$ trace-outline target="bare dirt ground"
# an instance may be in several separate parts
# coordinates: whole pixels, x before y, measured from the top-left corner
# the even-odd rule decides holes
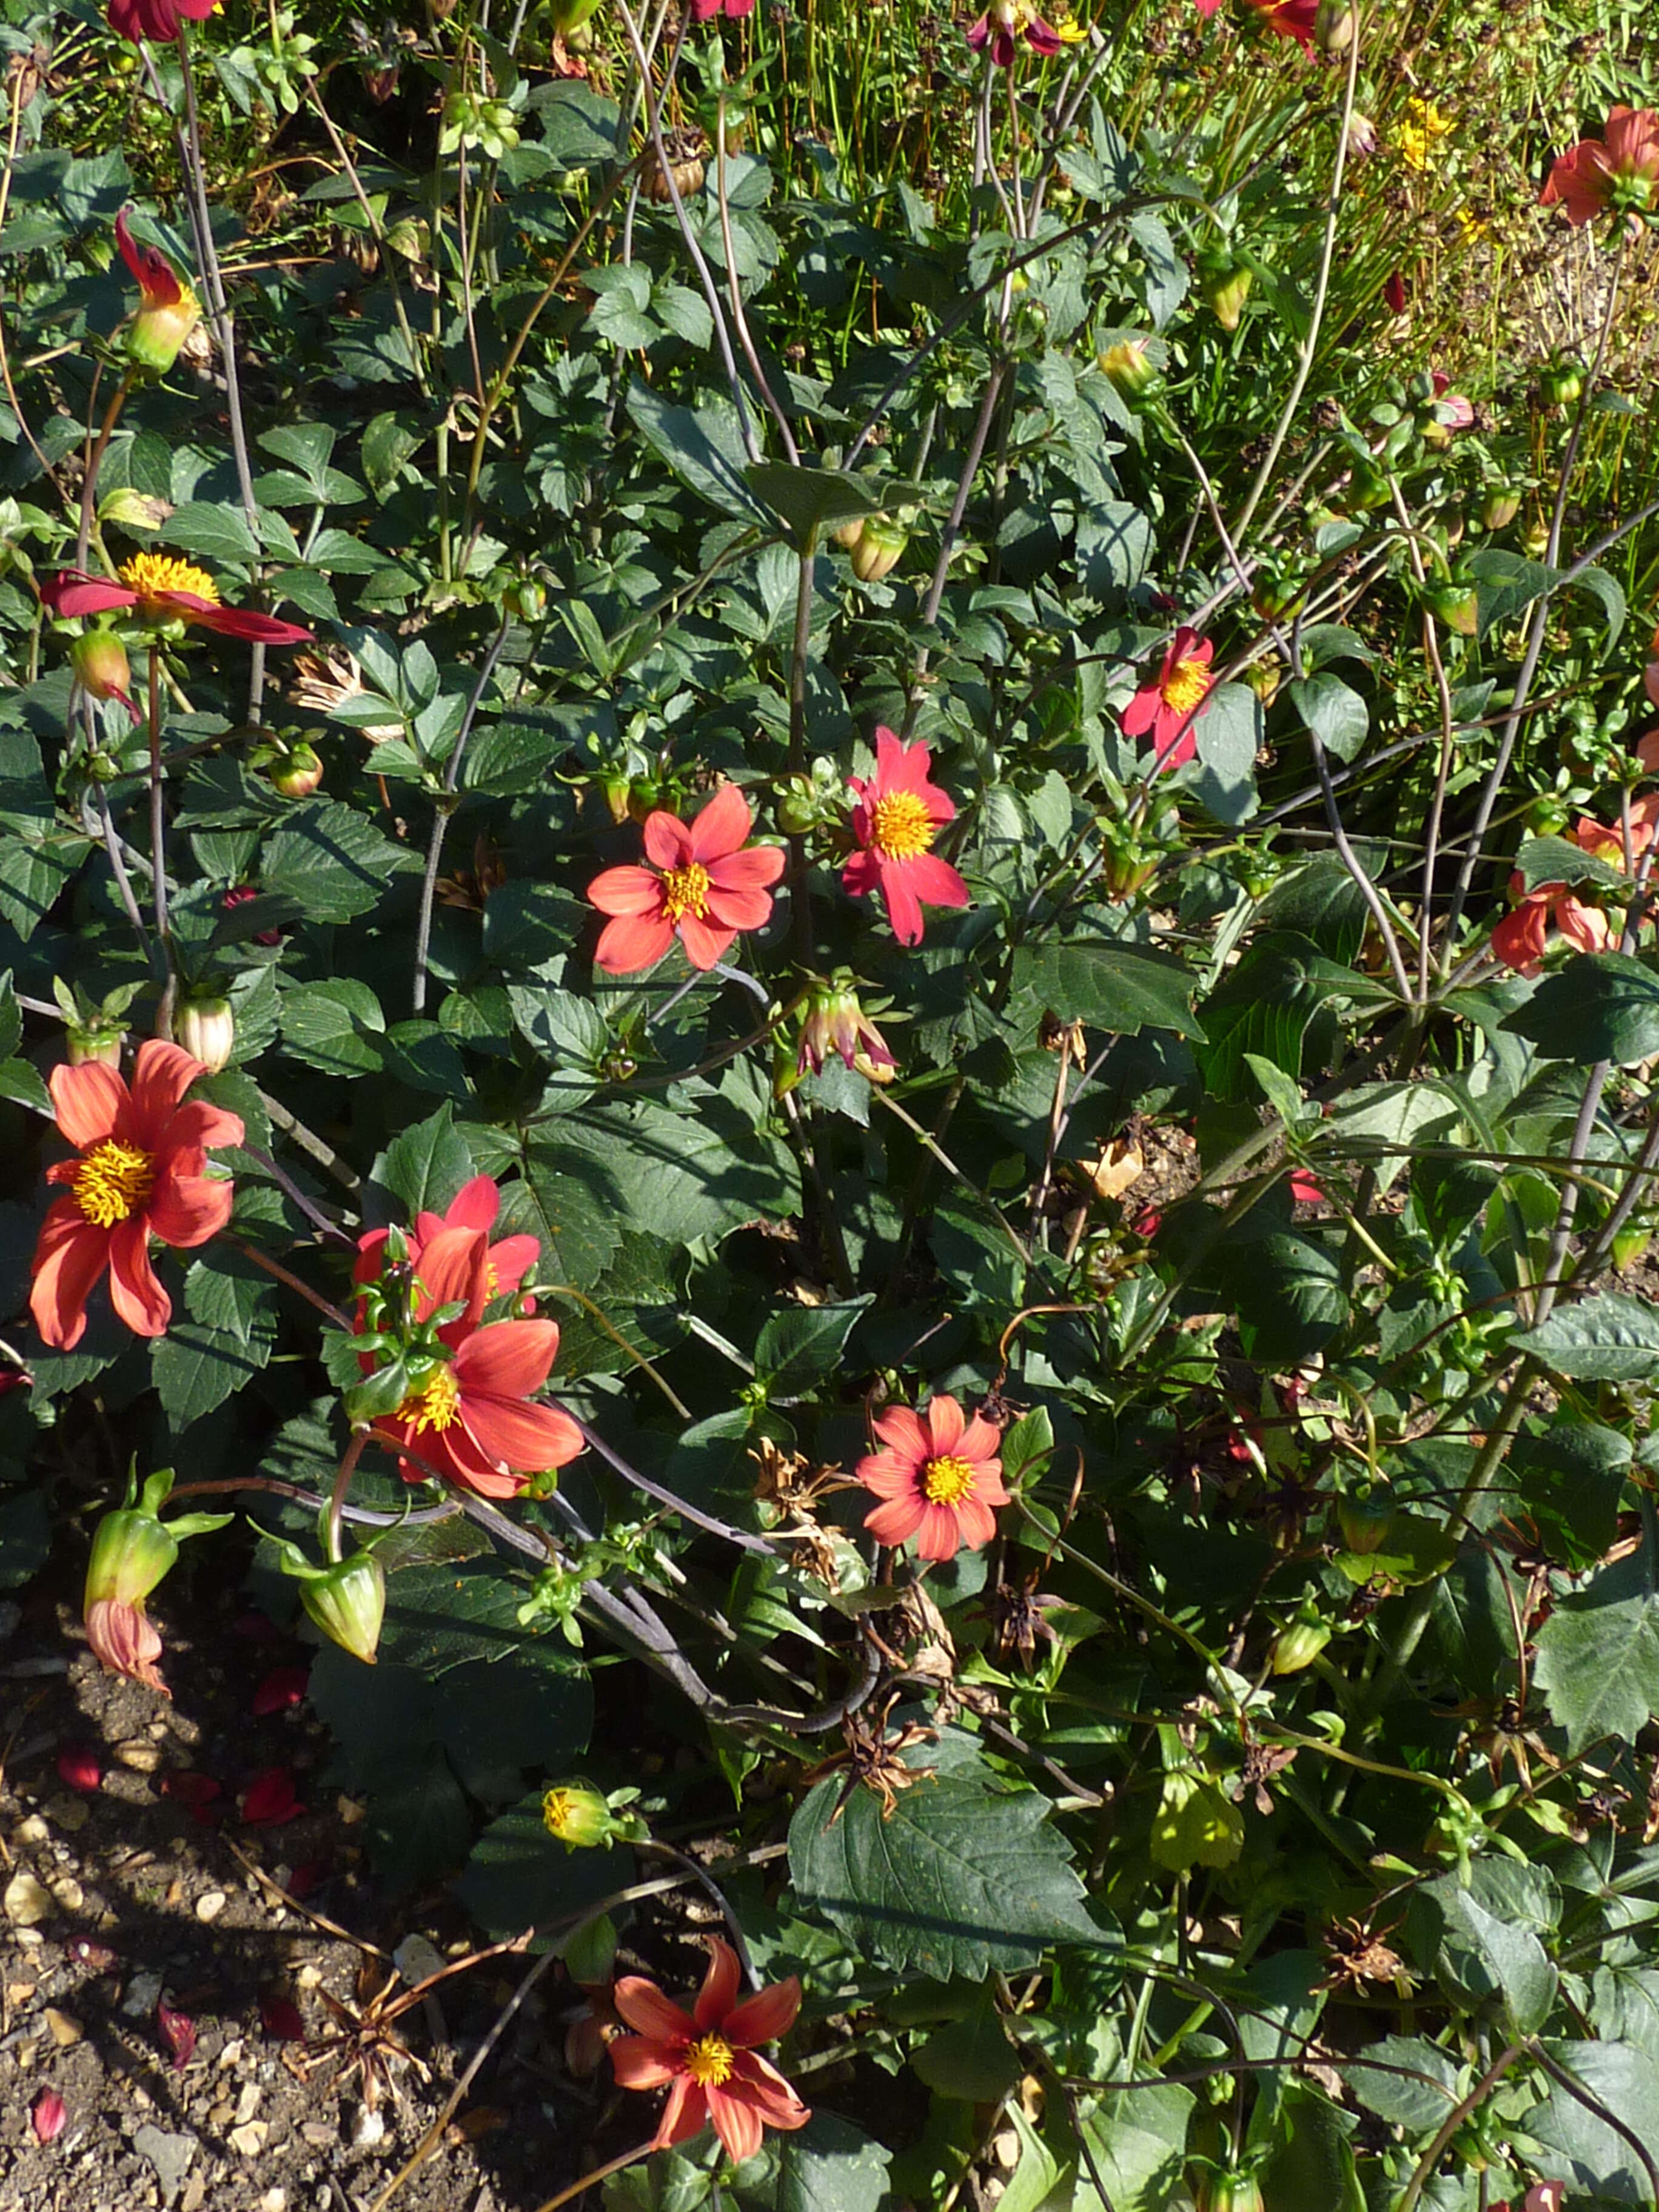
[[[323,1779],[328,1739],[294,1695],[310,1654],[281,1638],[228,1590],[216,1612],[191,1609],[193,1640],[160,1611],[173,1702],[102,1674],[86,1650],[65,1593],[37,1588],[0,1608],[0,2205],[40,2212],[368,2212],[414,2149],[527,1971],[520,1956],[488,1960],[402,2013],[392,2031],[410,2046],[372,2106],[348,2049],[319,2047],[343,2027],[328,2001],[353,2011],[390,1981],[401,1995],[397,1953],[415,1980],[473,1947],[464,1917],[443,1895],[379,1902],[354,1836],[362,1809]],[[562,2065],[563,2020],[581,2001],[556,1968],[514,2016],[437,2151],[396,2193],[397,2212],[530,2212],[574,2174],[615,2092],[574,2081]],[[375,1947],[368,1954],[307,1913]],[[286,1904],[254,1869],[305,1905]]]

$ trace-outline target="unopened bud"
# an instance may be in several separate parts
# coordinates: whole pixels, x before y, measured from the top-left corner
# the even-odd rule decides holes
[[[66,1025],[66,1057],[70,1066],[95,1063],[119,1068],[125,1033],[124,1028],[93,1020],[85,1024],[76,1023]]]
[[[176,301],[141,307],[128,327],[125,343],[128,357],[137,365],[162,374],[170,369],[200,320],[199,306],[192,289],[181,283]]]
[[[1483,496],[1480,512],[1481,526],[1490,532],[1505,529],[1515,520],[1521,505],[1521,495],[1505,484],[1494,484],[1488,487]]]
[[[303,740],[289,748],[267,771],[270,783],[281,796],[299,799],[314,793],[323,780],[323,764],[314,748]]]
[[[543,1821],[549,1833],[571,1849],[591,1849],[609,1843],[613,1832],[612,1818],[607,1799],[592,1788],[578,1784],[565,1784],[549,1789],[543,1801]]]
[[[850,556],[854,574],[865,582],[878,581],[887,575],[900,560],[908,542],[908,532],[883,518],[866,518]]]
[[[137,715],[131,696],[131,667],[126,650],[120,638],[107,629],[95,629],[73,640],[69,650],[75,678],[87,695],[100,700],[116,698]]]
[[[1449,582],[1430,587],[1425,594],[1425,602],[1435,618],[1455,635],[1471,639],[1477,635],[1479,624],[1479,600],[1475,586]]]
[[[1097,356],[1097,366],[1121,396],[1132,404],[1151,393],[1159,380],[1159,371],[1150,356],[1146,341],[1138,337],[1129,337],[1113,343]]]
[[[1352,42],[1357,30],[1357,21],[1352,0],[1322,0],[1315,21],[1314,40],[1322,52],[1332,58],[1345,54]]]
[[[360,1551],[332,1567],[301,1580],[301,1600],[307,1616],[328,1639],[367,1664],[374,1664],[386,1604],[385,1573],[379,1560],[371,1552]]]
[[[234,1012],[226,998],[216,995],[187,1000],[172,1014],[172,1039],[200,1063],[210,1074],[219,1073],[228,1065],[233,1054],[236,1040]]]
[[[1248,264],[1234,261],[1229,254],[1210,253],[1200,256],[1198,265],[1199,291],[1224,330],[1231,333],[1237,329],[1253,284],[1253,272]]]
[[[1271,1648],[1268,1664],[1274,1675],[1286,1675],[1301,1671],[1314,1662],[1330,1639],[1332,1630],[1328,1624],[1313,1618],[1300,1618],[1279,1632]]]

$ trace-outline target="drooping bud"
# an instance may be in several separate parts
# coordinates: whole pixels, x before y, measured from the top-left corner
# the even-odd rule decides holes
[[[854,575],[863,582],[874,582],[884,578],[898,562],[908,542],[908,532],[884,517],[866,517],[851,552],[851,564]]]
[[[200,1062],[210,1074],[220,1073],[228,1063],[234,1050],[236,1037],[234,1017],[228,1000],[216,994],[186,1000],[172,1015],[172,1040]]]
[[[1363,161],[1373,156],[1378,149],[1380,137],[1376,123],[1366,115],[1355,111],[1348,124],[1346,137],[1346,157],[1352,161]]]
[[[1442,625],[1457,635],[1472,639],[1477,635],[1479,624],[1479,600],[1475,586],[1449,581],[1429,586],[1423,597],[1431,613]]]
[[[323,780],[323,764],[314,748],[303,739],[286,750],[282,756],[272,761],[267,771],[269,782],[280,795],[290,799],[303,799],[315,792]]]
[[[864,516],[859,515],[844,520],[834,527],[830,533],[835,544],[850,552],[857,544],[864,526]]]
[[[1236,260],[1229,253],[1212,251],[1199,255],[1197,268],[1199,292],[1225,331],[1231,332],[1237,329],[1253,284],[1253,271],[1248,264]]]
[[[169,1695],[156,1665],[162,1650],[161,1638],[145,1616],[144,1601],[176,1560],[181,1538],[222,1527],[233,1516],[202,1514],[180,1515],[164,1526],[158,1514],[173,1484],[172,1469],[149,1477],[134,1504],[135,1484],[130,1482],[127,1504],[104,1516],[94,1536],[83,1595],[83,1614],[90,1646],[104,1667]]]
[[[70,1024],[66,1028],[66,1057],[70,1066],[80,1066],[95,1062],[113,1067],[119,1067],[126,1031],[119,1025],[93,1022]]]
[[[802,1019],[795,1073],[796,1081],[809,1069],[821,1074],[828,1054],[837,1053],[848,1070],[865,1073],[867,1079],[883,1084],[891,1080],[896,1063],[878,1030],[863,1012],[851,976],[839,975],[815,988],[808,998]]]
[[[1540,376],[1540,394],[1544,405],[1550,407],[1570,407],[1577,404],[1582,397],[1584,386],[1584,372],[1582,363],[1568,356],[1559,356],[1542,370]]]
[[[549,1833],[571,1850],[595,1848],[611,1842],[614,1826],[606,1798],[586,1784],[575,1783],[556,1785],[547,1791],[543,1801],[543,1822]]]
[[[161,374],[170,369],[200,319],[199,305],[192,289],[180,279],[166,258],[155,248],[141,245],[132,238],[124,209],[116,216],[115,233],[121,256],[140,290],[140,306],[125,333],[125,350],[134,364]]]
[[[1331,1638],[1332,1626],[1315,1616],[1304,1614],[1280,1631],[1271,1647],[1269,1662],[1272,1674],[1281,1676],[1302,1671],[1313,1663]]]
[[[1316,43],[1321,52],[1328,57],[1334,58],[1346,54],[1356,34],[1357,22],[1352,0],[1321,0],[1315,23],[1314,35]]]
[[[1348,1552],[1363,1556],[1372,1554],[1382,1546],[1393,1513],[1393,1505],[1387,1494],[1368,1486],[1358,1492],[1343,1494],[1337,1502],[1336,1516],[1342,1540]]]
[[[82,690],[94,699],[118,699],[136,721],[140,717],[131,695],[131,667],[126,650],[120,638],[107,629],[95,629],[76,638],[70,644],[70,657],[75,678]]]
[[[379,1560],[371,1552],[360,1551],[337,1565],[301,1579],[301,1600],[307,1614],[327,1638],[367,1664],[374,1664],[386,1603],[385,1574]]]
[[[1487,532],[1498,532],[1508,527],[1515,520],[1521,506],[1521,494],[1505,483],[1498,483],[1488,486],[1483,496],[1480,512],[1481,525]]]

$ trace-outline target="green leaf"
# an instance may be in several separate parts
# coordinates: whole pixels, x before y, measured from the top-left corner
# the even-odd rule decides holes
[[[756,1371],[773,1396],[785,1399],[803,1395],[838,1367],[848,1336],[872,1299],[868,1295],[844,1304],[829,1304],[813,1308],[793,1307],[769,1315],[762,1329],[755,1356]]]
[[[1537,1632],[1534,1679],[1555,1723],[1565,1731],[1572,1756],[1603,1737],[1631,1742],[1659,1710],[1659,1601],[1644,1588],[1628,1592],[1629,1580],[1615,1567],[1601,1572],[1584,1591],[1560,1598]]]
[[[1557,1307],[1541,1327],[1511,1335],[1510,1345],[1530,1354],[1559,1375],[1577,1380],[1628,1382],[1646,1381],[1659,1372],[1659,1313],[1649,1302],[1605,1291],[1575,1303]]]
[[[253,1316],[247,1337],[239,1337],[223,1329],[174,1317],[166,1334],[155,1341],[152,1353],[152,1378],[174,1437],[246,1386],[268,1363],[276,1341],[276,1318],[268,1310]]]
[[[349,1076],[380,1073],[383,1065],[383,1048],[379,1041],[386,1026],[378,1000],[368,985],[354,978],[343,977],[293,986],[283,994],[282,1016],[283,1048],[293,1057],[329,1073]]]
[[[1127,1034],[1146,1027],[1172,1030],[1183,1036],[1201,1041],[1204,1033],[1190,1008],[1194,979],[1183,963],[1171,956],[1126,942],[1084,939],[1021,949],[1014,960],[1015,994],[1066,1022],[1078,1019],[1111,1033]]]
[[[1557,1971],[1532,1929],[1510,1923],[1487,1911],[1451,1875],[1426,1885],[1424,1893],[1435,1900],[1443,1917],[1443,1948],[1456,1980],[1477,1996],[1501,1994],[1516,2032],[1523,2036],[1535,2033],[1542,2027],[1553,2005],[1558,1983]]]
[[[1079,2124],[1110,2200],[1111,2212],[1160,2212],[1170,2204],[1181,2179],[1188,2118],[1195,2101],[1192,2090],[1177,2084],[1155,2082],[1091,2100],[1079,2110]],[[1085,2160],[1080,2161],[1072,2200],[1073,2212],[1106,2212]]]
[[[1648,2207],[1655,2202],[1647,2171],[1629,2140],[1559,2083],[1525,2117],[1526,2133],[1564,2160],[1571,2192],[1583,2191],[1623,2203]],[[1547,2053],[1606,2111],[1613,2112],[1649,2151],[1659,2140],[1659,2060],[1631,2043],[1559,2039],[1544,2043]]]
[[[878,512],[884,504],[882,486],[867,478],[840,469],[757,461],[744,471],[746,483],[784,522],[793,544],[803,552],[811,539],[824,526]]]
[[[388,877],[421,867],[420,857],[383,835],[365,816],[342,804],[314,799],[295,805],[265,845],[260,873],[262,889],[289,896],[313,922],[345,922],[371,910],[385,897]]]
[[[1537,599],[1553,591],[1560,581],[1560,572],[1504,549],[1493,547],[1479,550],[1470,556],[1466,566],[1479,585],[1480,633],[1483,638],[1495,624],[1507,622]]]
[[[769,2200],[773,2212],[878,2212],[887,2198],[890,2152],[838,2115],[820,2110],[802,2129],[776,2136],[777,2166],[775,2190]]]
[[[232,1246],[216,1243],[190,1264],[185,1277],[185,1302],[191,1316],[206,1329],[219,1331],[244,1346],[274,1330],[274,1280],[254,1262]]]
[[[1585,851],[1574,842],[1556,836],[1527,839],[1521,846],[1514,864],[1528,891],[1544,884],[1559,882],[1570,885],[1589,884],[1628,890],[1628,878],[1605,860]]]
[[[374,416],[364,430],[359,451],[363,472],[377,497],[384,499],[403,467],[424,441],[422,432],[398,412],[386,411]]]
[[[1452,2057],[1426,2039],[1390,2035],[1365,2046],[1365,2058],[1349,2066],[1346,2077],[1355,2098],[1383,2120],[1404,2127],[1410,2133],[1428,2135],[1439,2127],[1462,2094],[1462,2071]]]
[[[1326,750],[1346,763],[1355,759],[1363,747],[1369,728],[1369,712],[1364,698],[1340,678],[1328,673],[1292,681],[1289,687],[1290,696],[1304,726],[1319,738]]]
[[[982,1990],[971,2013],[936,2030],[910,2054],[911,2067],[926,2086],[940,2095],[981,2104],[997,2104],[1019,2078],[1024,2063],[1013,2048],[988,1986]]]
[[[1212,690],[1194,727],[1200,772],[1196,787],[1202,803],[1217,819],[1235,826],[1248,819],[1256,807],[1255,761],[1263,737],[1263,711],[1255,694],[1243,684],[1223,684]]]
[[[1589,1065],[1607,1059],[1622,1066],[1633,1065],[1659,1053],[1659,976],[1638,959],[1615,951],[1577,955],[1561,969],[1541,979],[1528,1001],[1504,1018],[1500,1028],[1534,1042],[1542,1056]]]
[[[179,506],[159,533],[163,542],[179,546],[188,553],[210,563],[253,564],[259,559],[259,548],[240,507],[227,502],[189,502]]]
[[[1271,1367],[1293,1363],[1321,1349],[1346,1321],[1348,1310],[1340,1261],[1324,1244],[1300,1233],[1285,1231],[1233,1249],[1227,1257],[1246,1356]]]
[[[472,1158],[463,1137],[453,1127],[452,1106],[447,1102],[426,1120],[404,1131],[392,1142],[375,1166],[374,1180],[401,1201],[410,1221],[423,1209],[441,1213],[473,1174]]]
[[[772,527],[772,517],[750,490],[747,480],[749,460],[734,410],[727,401],[708,400],[696,411],[667,402],[649,386],[635,381],[629,386],[628,411],[644,437],[672,471],[722,514]]]
[[[13,1101],[44,1115],[51,1115],[54,1110],[46,1083],[32,1063],[20,1058],[0,1059],[0,1097]]]
[[[900,1793],[888,1818],[873,1792],[857,1787],[836,1820],[843,1779],[832,1775],[812,1790],[795,1814],[788,1834],[792,1877],[803,1905],[825,1914],[852,1942],[898,1972],[980,1981],[989,1971],[1031,1971],[1052,1941],[1103,1943],[1106,1939],[1085,1911],[1084,1888],[1071,1866],[1071,1846],[1048,1819],[1048,1801],[1032,1791],[1002,1792],[971,1769],[917,1782]]]

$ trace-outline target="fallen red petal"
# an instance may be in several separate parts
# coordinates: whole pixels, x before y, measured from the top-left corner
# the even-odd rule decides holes
[[[197,2040],[197,2032],[192,2018],[167,2006],[165,1999],[159,1999],[156,2008],[156,2024],[161,2034],[172,2053],[173,2070],[182,2072],[194,2054]]]
[[[66,2122],[67,2112],[64,2099],[55,2089],[45,2088],[35,2098],[31,2114],[33,2130],[38,2142],[43,2146],[50,2143],[61,2133]]]
[[[303,1899],[322,1885],[329,1872],[329,1862],[324,1858],[302,1862],[292,1869],[285,1886],[290,1896],[297,1899]]]
[[[301,1814],[306,1808],[297,1797],[292,1776],[286,1768],[276,1767],[264,1771],[251,1782],[243,1802],[242,1816],[245,1824],[254,1826],[279,1826]]]
[[[59,1778],[68,1788],[87,1795],[99,1790],[101,1777],[101,1765],[94,1751],[87,1744],[64,1746],[58,1753],[57,1768]]]
[[[260,2018],[266,2033],[277,2040],[288,2042],[303,2042],[306,2039],[304,2022],[297,2005],[288,1996],[276,1995],[262,1996],[259,2002]]]
[[[290,1709],[301,1703],[306,1695],[309,1676],[309,1668],[296,1666],[276,1668],[268,1672],[256,1689],[250,1709],[255,1717],[266,1717]]]

